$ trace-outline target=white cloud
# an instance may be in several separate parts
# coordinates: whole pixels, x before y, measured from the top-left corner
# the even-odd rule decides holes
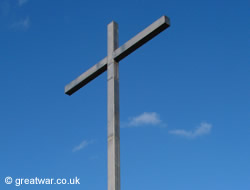
[[[198,127],[194,130],[193,131],[189,131],[181,129],[173,130],[169,131],[170,134],[181,136],[188,138],[194,138],[200,136],[209,134],[211,132],[212,126],[211,124],[204,122],[202,122],[199,127]]]
[[[92,141],[83,140],[85,141],[83,141],[78,145],[73,148],[72,152],[74,152],[78,151],[87,147],[88,145],[93,143],[93,139]]]
[[[159,125],[160,126],[164,126],[164,125],[160,119],[160,116],[155,112],[145,112],[135,117],[131,118],[129,122],[124,126],[122,127],[138,127],[148,125],[155,126]]]
[[[21,6],[28,2],[28,0],[18,0],[19,7],[20,6]]]
[[[12,27],[17,28],[28,29],[30,25],[30,21],[29,17],[26,17],[26,18],[19,21],[20,22],[15,22],[12,26]]]

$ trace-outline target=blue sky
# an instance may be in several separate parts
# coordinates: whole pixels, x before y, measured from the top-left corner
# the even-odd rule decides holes
[[[40,1],[26,0],[0,0],[0,79],[1,83],[0,114],[1,121],[0,146],[0,189],[7,190],[17,189],[30,190],[61,190],[74,189],[97,190],[107,188],[107,80],[106,72],[70,97],[64,94],[64,86],[107,55],[107,24],[114,20],[119,24],[119,39],[121,45],[163,15],[167,15],[171,21],[171,27],[120,62],[121,175],[121,189],[136,190],[140,189],[149,190],[155,189],[162,190],[221,190],[250,189],[250,112],[249,89],[250,77],[249,34],[250,30],[249,15],[250,1],[223,0],[219,1],[177,0],[173,1],[163,0],[148,1],[138,0],[116,1],[44,0]],[[15,178],[71,178],[80,177],[80,185],[24,185],[20,187],[5,184],[3,179],[8,176]]]

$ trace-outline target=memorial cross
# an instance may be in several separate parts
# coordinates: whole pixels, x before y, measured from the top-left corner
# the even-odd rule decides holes
[[[153,38],[161,32],[170,26],[170,21],[168,17],[163,16],[157,20],[141,32],[139,33],[120,47],[118,47],[118,24],[114,21],[108,24],[108,45],[107,56],[99,62],[70,83],[65,86],[65,94],[71,95],[88,83],[107,70],[108,94],[108,130],[107,134],[108,138],[108,190],[120,190],[120,138],[119,97],[119,61],[120,61],[138,48]]]

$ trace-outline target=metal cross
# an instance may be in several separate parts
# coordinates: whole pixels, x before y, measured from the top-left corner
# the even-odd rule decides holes
[[[170,21],[168,17],[163,16],[157,20],[141,32],[139,33],[120,47],[118,47],[118,24],[114,21],[108,24],[108,45],[107,56],[99,62],[70,83],[65,86],[65,92],[67,95],[71,95],[88,83],[107,70],[108,94],[108,150],[108,190],[120,190],[120,135],[119,102],[119,61],[120,61],[138,48],[150,40],[164,30],[170,26]]]

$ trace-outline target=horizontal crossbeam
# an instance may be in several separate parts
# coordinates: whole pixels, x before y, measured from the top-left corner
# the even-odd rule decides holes
[[[153,38],[161,32],[170,26],[170,21],[168,17],[164,16],[160,18],[145,29],[141,32],[135,36],[113,52],[113,58],[118,62],[120,61],[127,56],[147,42]],[[67,85],[65,87],[65,94],[70,95],[71,95],[78,90],[101,74],[107,70],[107,57],[105,57],[105,58],[85,72],[77,78]]]
[[[65,86],[65,94],[70,95],[71,95],[85,85],[89,82],[94,79],[101,74],[107,70],[107,57],[106,57],[103,59],[95,65],[85,72],[78,77],[70,83],[69,84]]]
[[[147,42],[153,38],[161,32],[170,26],[170,21],[168,17],[164,16],[162,16],[162,17],[153,23],[141,32],[128,41],[123,45],[114,51],[113,56],[114,59],[118,62],[120,61],[127,56],[140,47]]]

